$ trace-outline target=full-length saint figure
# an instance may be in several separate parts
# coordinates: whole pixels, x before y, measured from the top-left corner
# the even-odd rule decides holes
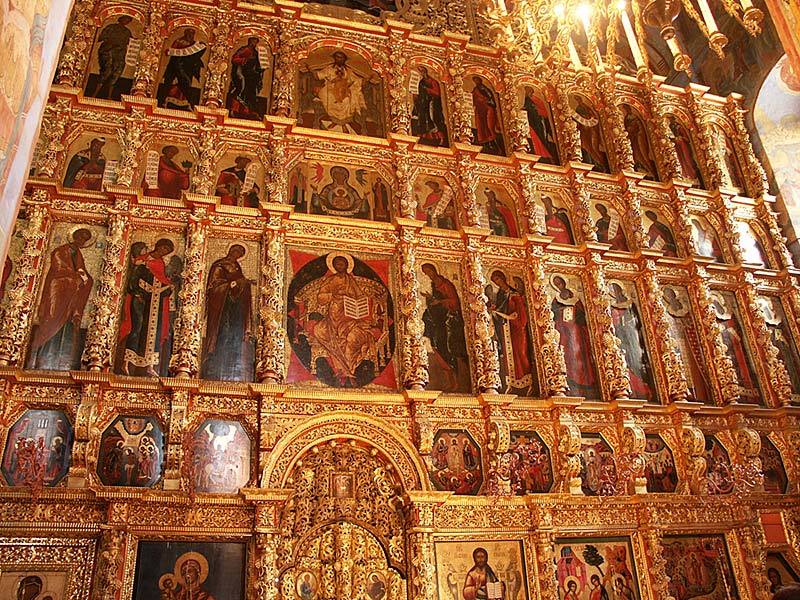
[[[658,178],[657,168],[645,123],[641,116],[627,104],[623,104],[624,124],[628,138],[631,144],[634,165],[634,169],[644,174],[646,178],[654,180]]]
[[[164,355],[171,353],[167,343],[170,338],[171,330],[170,299],[174,291],[174,282],[168,275],[164,258],[174,252],[174,244],[170,239],[160,238],[149,253],[143,243],[139,242],[132,245],[126,290],[123,305],[123,311],[119,334],[121,373],[128,375],[137,374],[142,371],[149,376],[166,375]],[[156,372],[156,367],[161,368],[161,373]]]
[[[92,138],[87,149],[77,152],[70,160],[64,178],[64,187],[84,190],[101,191],[103,176],[106,165],[106,158],[102,151],[103,147],[106,143],[105,138]]]
[[[743,402],[758,402],[757,378],[754,366],[748,350],[747,344],[737,312],[736,299],[724,293],[712,293],[712,301],[717,317],[717,321],[722,329],[722,338],[734,367],[737,377]]]
[[[215,190],[215,195],[219,197],[221,205],[249,207],[254,208],[258,206],[259,198],[259,186],[253,182],[249,182],[249,189],[245,190],[248,167],[252,161],[248,156],[236,156],[235,165],[222,170],[217,179]]]
[[[462,591],[463,600],[501,600],[505,598],[505,583],[500,580],[493,569],[488,563],[488,553],[486,549],[479,547],[472,552],[474,565],[467,573]]]
[[[698,254],[705,257],[712,258],[717,262],[723,262],[723,255],[716,236],[712,229],[704,225],[697,218],[692,218],[690,222],[693,240]]]
[[[661,251],[665,256],[672,257],[677,257],[677,246],[671,230],[667,225],[659,221],[658,216],[653,210],[647,210],[644,215],[653,222],[647,230],[647,243],[649,247]]]
[[[420,137],[421,142],[429,145],[447,147],[448,143],[447,127],[443,110],[443,96],[441,84],[429,74],[428,69],[424,66],[419,66],[418,70],[421,77],[418,86],[418,90],[414,100],[412,115],[412,134]]]
[[[779,299],[775,297],[761,296],[760,301],[761,309],[767,325],[772,343],[778,351],[778,356],[788,373],[793,393],[800,394],[800,353],[787,323],[786,316]]]
[[[252,287],[255,282],[245,277],[239,261],[245,256],[246,250],[243,245],[233,244],[225,256],[214,261],[209,271],[206,286],[206,327],[203,350],[202,376],[208,379],[235,381],[248,381],[252,379],[253,352],[251,307],[252,303]]]
[[[503,392],[530,395],[533,389],[533,381],[530,338],[528,328],[528,315],[526,303],[522,291],[509,285],[506,274],[499,270],[494,270],[491,275],[491,281],[498,288],[495,294],[489,285],[489,309],[494,325],[496,342],[500,365],[500,376],[505,388]]]
[[[424,335],[430,342],[431,389],[439,389],[446,392],[469,391],[470,382],[464,325],[461,305],[456,286],[448,279],[439,273],[435,265],[426,262],[421,268],[424,274],[431,280],[431,292],[423,292],[426,305],[423,315]]]
[[[577,102],[573,110],[572,118],[576,121],[580,136],[582,155],[583,162],[594,165],[598,170],[606,173],[610,172],[606,145],[601,130],[600,120],[595,110],[578,97]]]
[[[81,228],[72,232],[70,241],[57,247],[51,252],[49,267],[43,284],[41,298],[37,313],[37,323],[30,345],[29,368],[38,369],[67,370],[79,368],[83,340],[80,326],[93,284],[93,279],[87,270],[81,250],[91,243],[92,234],[89,229]]]
[[[664,286],[663,293],[668,316],[669,332],[678,350],[684,366],[684,372],[689,390],[693,399],[699,402],[710,403],[711,397],[705,368],[700,339],[692,317],[688,299],[680,297],[674,288]]]
[[[476,75],[472,77],[474,87],[471,93],[473,102],[475,127],[473,138],[473,144],[482,147],[483,152],[495,155],[505,155],[505,151],[499,114],[497,98],[493,90],[484,83],[482,77]]]
[[[628,251],[628,247],[623,228],[619,215],[616,211],[610,210],[603,204],[599,203],[594,206],[600,215],[595,224],[598,242],[610,244],[612,250]]]
[[[259,98],[264,82],[264,74],[268,68],[262,62],[259,45],[260,38],[253,36],[248,38],[246,45],[238,48],[231,58],[231,81],[226,103],[232,117],[258,120],[264,117],[266,107],[259,104]]]
[[[687,130],[674,116],[670,116],[668,121],[674,145],[681,169],[680,177],[696,184],[703,185],[702,172],[699,166],[690,135]]]
[[[550,116],[549,109],[545,100],[540,97],[532,87],[525,87],[525,95],[523,110],[526,114],[529,128],[528,136],[529,150],[532,154],[539,155],[543,163],[555,164],[559,162],[555,135]]]
[[[643,328],[638,309],[634,301],[628,297],[620,284],[614,282],[610,283],[611,300],[611,310],[615,334],[619,340],[626,359],[633,398],[652,400],[654,387],[653,381],[652,368],[646,349]]]
[[[592,352],[586,311],[582,300],[578,294],[567,286],[567,282],[563,277],[556,275],[551,280],[556,293],[551,304],[555,327],[560,337],[560,343],[564,351],[569,389],[572,395],[595,399],[599,397],[592,357]]]
[[[509,237],[518,237],[518,231],[512,210],[507,207],[499,200],[495,191],[487,187],[484,191],[487,203],[486,208],[489,228],[494,235]]]
[[[423,198],[417,198],[417,219],[423,220],[430,226],[446,229],[455,230],[457,226],[455,203],[455,195],[452,188],[447,183],[443,185],[435,179],[425,180],[425,185],[431,191]]]
[[[554,206],[553,199],[549,196],[543,196],[542,199],[545,211],[545,232],[547,236],[552,236],[555,243],[568,244],[574,244],[574,238],[568,214],[566,209]]]
[[[188,189],[190,184],[190,170],[193,164],[189,161],[183,161],[179,164],[174,160],[180,151],[178,147],[171,145],[163,146],[158,162],[157,171],[157,187],[150,187],[145,176],[143,186],[145,195],[165,198],[180,199],[183,191]]]
[[[159,88],[158,103],[162,107],[180,110],[191,110],[196,100],[193,96],[194,91],[192,85],[195,80],[200,81],[204,66],[203,57],[206,50],[206,44],[196,39],[196,30],[192,28],[186,28],[182,34],[165,53],[169,58],[164,74],[162,84]]]
[[[107,99],[119,96],[117,84],[126,66],[126,57],[129,44],[133,34],[129,26],[134,19],[128,15],[123,15],[118,18],[116,23],[110,24],[103,28],[98,39],[99,43],[98,52],[99,74],[86,89],[85,96]]]

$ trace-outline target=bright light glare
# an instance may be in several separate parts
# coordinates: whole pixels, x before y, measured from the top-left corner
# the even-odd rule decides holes
[[[621,12],[625,11],[627,6],[626,1],[624,0],[620,0],[617,4],[617,9]]]
[[[554,7],[554,12],[557,18],[562,19],[565,17],[566,12],[566,8],[564,4],[560,3]]]
[[[584,21],[588,21],[591,17],[593,11],[593,7],[588,4],[584,3],[579,5],[576,9],[576,13],[580,19]]]

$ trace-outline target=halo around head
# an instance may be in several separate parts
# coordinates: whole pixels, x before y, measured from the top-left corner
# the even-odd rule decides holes
[[[208,576],[209,568],[207,559],[201,554],[197,552],[191,551],[185,553],[178,558],[175,564],[174,575],[181,584],[185,586],[185,580],[182,573],[182,568],[186,562],[193,561],[199,565],[199,571],[198,585],[204,583]]]
[[[338,257],[344,258],[347,262],[347,273],[352,273],[354,268],[354,260],[352,256],[346,253],[330,252],[326,258],[326,264],[328,269],[331,273],[335,273],[336,271],[333,265],[333,261]]]
[[[241,258],[245,258],[247,255],[249,251],[246,245],[238,242],[236,242],[228,245],[226,252],[226,254],[230,253],[230,251],[233,247],[238,246],[244,249],[244,252]]]
[[[68,241],[71,242],[75,233],[80,230],[84,229],[90,232],[90,237],[84,245],[83,248],[89,247],[93,245],[97,237],[97,233],[92,229],[89,226],[81,224],[83,225],[78,225],[70,229],[68,235]]]
[[[564,581],[564,589],[567,590],[569,589],[569,584],[570,582],[574,582],[576,586],[576,590],[580,591],[581,587],[581,585],[579,579],[575,576],[567,576]]]

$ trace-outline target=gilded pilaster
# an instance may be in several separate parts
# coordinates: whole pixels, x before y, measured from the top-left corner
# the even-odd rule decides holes
[[[22,253],[16,260],[14,279],[7,283],[6,302],[0,318],[0,366],[18,365],[23,362],[25,345],[29,331],[34,308],[33,304],[41,272],[40,266],[50,227],[50,201],[46,190],[38,189],[33,192],[32,198],[22,201],[27,221],[20,234],[24,240]]]
[[[229,0],[220,0],[219,5],[214,12],[215,18],[212,33],[213,42],[209,48],[207,68],[207,75],[204,88],[205,104],[212,107],[219,107],[225,105],[226,83],[226,75],[229,64],[229,56],[232,44],[232,35],[231,37],[233,3]]]
[[[583,495],[580,476],[581,468],[581,432],[579,427],[568,413],[564,412],[559,417],[558,449],[560,464],[558,486],[558,491],[563,494]]]
[[[71,26],[64,42],[64,47],[61,54],[58,70],[58,83],[65,86],[74,87],[80,86],[90,57],[95,27],[93,16],[98,0],[83,0],[75,3],[72,11]]]
[[[411,171],[411,165],[410,144],[399,140],[393,140],[395,172],[395,193],[400,211],[400,217],[408,219],[416,219],[417,211],[417,201],[413,189],[414,183]]]
[[[298,38],[298,29],[294,14],[286,10],[286,14],[282,14],[279,25],[278,40],[278,48],[276,54],[273,81],[273,114],[283,117],[291,117],[293,112],[294,78],[298,59],[299,45],[303,40]]]
[[[765,226],[770,240],[772,253],[777,258],[778,264],[774,266],[778,270],[794,267],[791,255],[786,244],[786,239],[774,213],[764,196],[756,198],[756,204],[755,209],[758,222]]]
[[[738,226],[734,214],[734,209],[728,196],[718,193],[714,207],[715,212],[722,220],[724,228],[722,234],[731,250],[735,264],[742,264],[744,261]]]
[[[644,429],[636,423],[628,411],[623,411],[622,420],[622,456],[625,457],[626,469],[629,478],[627,490],[617,490],[621,493],[626,492],[632,494],[647,494],[647,480],[645,476],[646,459],[645,455],[646,439]]]
[[[528,149],[527,139],[528,124],[526,115],[522,112],[518,106],[516,80],[514,72],[515,67],[507,51],[503,51],[500,62],[500,70],[502,81],[501,97],[503,110],[506,117],[506,128],[508,136],[510,151],[526,153]]]
[[[621,110],[616,101],[616,82],[614,76],[604,71],[597,76],[596,80],[601,106],[601,111],[605,116],[604,122],[606,138],[610,147],[609,156],[612,161],[612,170],[617,171],[633,171],[634,164],[632,147],[624,125],[624,118]]]
[[[566,366],[563,348],[560,343],[559,333],[555,329],[550,303],[545,291],[546,277],[543,263],[544,251],[541,247],[529,242],[527,246],[526,262],[529,276],[529,302],[535,324],[534,333],[541,360],[540,368],[542,375],[540,390],[543,397],[563,396],[568,394],[569,388],[566,375]]]
[[[91,600],[118,600],[123,586],[123,572],[125,561],[126,548],[129,538],[129,534],[122,530],[111,527],[102,529],[96,569],[94,574]]]
[[[566,78],[561,70],[557,70],[552,74],[552,80],[555,92],[552,109],[559,146],[559,154],[562,158],[563,163],[572,162],[582,162],[580,136],[576,121],[572,118],[567,88],[568,84]]]
[[[741,547],[744,560],[747,568],[746,573],[753,591],[753,599],[758,600],[770,600],[773,596],[770,590],[771,583],[767,575],[767,562],[766,539],[758,517],[758,513],[742,506],[742,512],[749,513],[747,523],[735,529]]]
[[[85,487],[88,479],[87,464],[89,459],[88,450],[93,432],[95,410],[100,399],[100,393],[99,384],[85,383],[82,386],[80,403],[77,407],[74,430],[74,439],[70,467],[68,475],[68,488],[80,488]]]
[[[520,153],[515,156],[519,183],[522,194],[523,207],[523,214],[527,222],[527,229],[531,232],[537,232],[541,230],[542,226],[537,220],[537,205],[540,199],[540,195],[537,188],[537,181],[534,169],[535,162],[531,161],[528,155],[524,155]]]
[[[283,325],[283,284],[285,264],[285,231],[279,216],[271,216],[269,224],[263,235],[263,263],[261,269],[262,280],[260,285],[259,308],[259,333],[256,351],[257,358],[256,374],[259,381],[267,383],[281,383],[285,376],[285,366],[284,362],[286,335]]]
[[[625,178],[624,189],[622,195],[623,205],[627,207],[624,218],[628,226],[628,230],[633,234],[633,251],[647,248],[646,235],[643,224],[640,196],[637,187],[639,177],[631,173],[631,175]]]
[[[466,93],[463,87],[465,72],[463,61],[464,48],[468,40],[467,36],[445,32],[447,69],[449,76],[446,80],[448,94],[451,99],[452,106],[451,111],[453,126],[453,141],[468,144],[472,143],[471,117],[469,108],[470,104],[467,99]]]
[[[762,198],[768,189],[767,177],[764,169],[755,153],[743,118],[744,110],[741,106],[741,96],[731,94],[727,97],[725,105],[725,112],[734,128],[736,134],[734,138],[739,154],[742,158],[746,190],[749,196],[757,199]]]
[[[144,143],[144,136],[147,126],[147,117],[144,109],[133,107],[130,114],[123,118],[124,125],[117,133],[118,140],[121,150],[120,158],[117,169],[116,185],[124,187],[133,187],[135,178],[139,165],[139,155]]]
[[[500,388],[499,361],[492,338],[493,326],[484,291],[487,283],[484,274],[481,252],[481,238],[467,234],[466,243],[467,254],[464,260],[464,271],[466,275],[466,293],[474,341],[474,354],[477,367],[477,384],[480,392],[495,392]]]
[[[692,256],[698,254],[698,250],[695,243],[690,222],[691,214],[689,203],[686,197],[685,189],[682,185],[678,185],[673,181],[669,191],[671,203],[674,209],[674,213],[676,217],[674,229],[674,233],[676,237],[687,251],[687,255]]]
[[[255,533],[255,548],[256,556],[254,566],[255,592],[257,600],[277,600],[279,596],[279,589],[277,583],[280,576],[277,564],[277,551],[279,543],[279,536],[277,532]]]
[[[674,339],[670,333],[666,308],[664,304],[662,291],[658,281],[656,265],[654,261],[648,259],[645,263],[642,279],[644,291],[643,297],[647,299],[645,308],[651,319],[652,328],[655,334],[655,348],[654,357],[661,357],[663,361],[656,363],[663,368],[663,378],[666,384],[668,398],[672,401],[686,400],[689,393],[685,374],[686,368],[676,347]]]
[[[185,256],[184,281],[180,291],[180,303],[179,316],[173,344],[173,352],[170,364],[170,370],[176,377],[193,378],[198,376],[200,368],[202,341],[202,308],[204,301],[204,281],[206,242],[208,230],[208,216],[206,207],[200,207],[195,209],[189,219]]]
[[[389,30],[388,45],[388,58],[389,62],[388,83],[391,130],[395,134],[410,135],[411,127],[410,97],[407,89],[408,67],[408,43],[407,38],[411,31],[412,26],[400,22],[390,21],[387,25]]]
[[[267,191],[269,201],[278,204],[288,204],[288,183],[287,152],[288,142],[286,124],[275,124],[269,135],[269,142],[268,147],[258,146],[257,152],[264,166]]]
[[[474,160],[474,154],[459,149],[457,157],[459,179],[461,186],[463,206],[466,216],[466,224],[471,227],[484,227],[489,225],[481,222],[481,213],[478,205],[477,196],[477,191],[479,183]]]
[[[578,243],[585,242],[596,242],[597,238],[596,229],[593,223],[590,211],[590,204],[591,200],[589,191],[586,185],[586,168],[574,164],[570,170],[570,186],[575,202],[574,207],[575,223],[575,227]]]
[[[640,528],[640,532],[649,568],[645,570],[649,577],[655,598],[662,600],[676,600],[669,592],[669,578],[666,574],[666,561],[663,556],[662,547],[663,533],[655,527],[659,517],[653,510],[648,508],[644,511],[647,516],[647,523]]]
[[[184,433],[187,426],[190,396],[188,391],[183,389],[174,389],[170,399],[167,444],[165,450],[164,473],[164,480],[163,484],[164,490],[180,490],[186,488],[186,481],[183,475],[183,458],[186,451],[184,444]]]
[[[647,121],[651,128],[652,135],[650,137],[654,152],[654,157],[657,162],[662,181],[666,181],[680,177],[681,171],[680,164],[664,108],[664,101],[653,80],[653,73],[648,69],[640,69],[638,76],[643,85],[643,100],[650,113],[650,117]]]
[[[422,320],[423,308],[416,267],[416,255],[418,227],[401,226],[399,247],[400,261],[400,311],[403,317],[404,328],[401,354],[404,388],[415,390],[424,390],[429,381],[428,356],[423,340],[424,325]]]
[[[411,596],[413,600],[431,600],[437,596],[434,548],[432,535],[426,531],[409,534],[409,543],[411,555],[410,563],[411,569]]]
[[[727,352],[710,294],[710,290],[707,281],[708,276],[705,268],[695,264],[693,278],[693,285],[690,290],[694,297],[694,307],[708,351],[707,355],[711,357],[710,371],[716,382],[716,390],[715,398],[718,404],[728,404],[735,401],[739,398],[739,384],[734,366]]]
[[[596,252],[590,252],[587,256],[587,298],[592,298],[590,302],[597,342],[596,347],[599,352],[598,369],[602,376],[602,382],[605,392],[604,397],[608,400],[615,400],[629,397],[630,385],[627,366],[619,341],[614,332],[607,284],[602,260]]]
[[[557,571],[556,567],[557,561],[555,547],[555,533],[552,527],[552,516],[549,508],[538,511],[540,524],[534,535],[538,572],[538,580],[539,598],[559,598],[557,579]]]
[[[164,31],[166,24],[165,20],[168,2],[164,0],[149,0],[147,8],[148,21],[143,33],[142,42],[132,88],[132,95],[137,96],[151,97],[155,96],[156,80],[160,61],[162,54],[162,47],[164,40]]]
[[[755,281],[751,272],[743,273],[744,283],[742,290],[745,300],[745,307],[746,319],[751,323],[750,331],[755,337],[755,345],[763,357],[764,361],[757,361],[761,378],[769,389],[763,391],[770,394],[771,401],[764,397],[766,405],[783,406],[790,406],[792,399],[792,393],[791,380],[784,364],[780,358],[778,349],[772,344],[770,331],[766,324],[765,318],[756,292]]]
[[[206,196],[213,195],[216,181],[216,162],[222,152],[220,141],[220,133],[215,119],[211,117],[206,117],[199,130],[198,138],[192,138],[190,148],[196,161],[192,177],[192,185],[196,194]]]
[[[95,313],[93,321],[89,328],[82,358],[82,363],[88,371],[97,371],[110,368],[113,362],[113,355],[118,312],[121,290],[118,282],[122,281],[123,273],[126,267],[125,252],[128,245],[130,230],[130,216],[124,211],[128,206],[121,206],[110,213],[101,273],[97,283],[97,290],[95,302]]]
[[[706,475],[708,466],[705,455],[705,438],[702,431],[697,427],[690,425],[683,425],[681,432],[681,438],[683,449],[683,455],[686,462],[685,474],[687,478],[688,486],[688,493],[695,495],[707,495],[707,486]]]
[[[708,111],[698,92],[693,89],[686,91],[685,97],[688,107],[696,125],[695,130],[697,143],[698,159],[703,163],[701,167],[706,176],[706,182],[708,189],[716,189],[723,184],[723,171],[721,165],[721,159],[718,146],[711,127]]]
[[[38,157],[38,163],[36,167],[36,175],[40,177],[56,178],[61,158],[65,148],[63,141],[71,115],[71,99],[67,97],[59,97],[54,104],[46,104],[42,128],[47,144]]]

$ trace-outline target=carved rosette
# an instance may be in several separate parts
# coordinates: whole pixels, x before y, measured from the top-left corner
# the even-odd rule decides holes
[[[645,477],[645,468],[646,464],[645,455],[645,451],[646,439],[644,429],[639,425],[631,421],[624,423],[622,430],[622,451],[627,459],[627,465],[630,470],[629,492],[636,494],[647,494],[647,481]]]
[[[756,347],[761,348],[765,361],[760,365],[767,373],[767,377],[777,406],[787,406],[791,404],[792,396],[791,380],[778,350],[771,341],[771,336],[756,292],[755,281],[751,273],[744,273],[745,284],[742,289],[746,300],[747,313],[751,324],[751,330],[755,336]]]
[[[231,31],[232,27],[232,20],[231,15],[232,7],[230,2],[220,2],[220,6],[215,11],[216,16],[212,32],[213,43],[209,49],[207,68],[207,74],[204,91],[205,95],[205,104],[212,107],[224,106],[226,90],[226,78],[232,41]]]
[[[655,262],[651,260],[646,260],[642,281],[644,288],[644,297],[648,299],[647,306],[656,336],[656,355],[661,356],[667,388],[668,395],[671,401],[685,400],[688,396],[689,391],[685,374],[686,368],[682,360],[669,329],[668,318],[662,292],[658,280]]]
[[[72,87],[80,86],[89,60],[91,47],[95,30],[95,24],[93,18],[94,11],[98,0],[86,0],[80,2],[76,2],[71,13],[71,27],[65,40],[58,68],[58,84]]]
[[[132,95],[146,97],[153,96],[155,92],[156,81],[164,40],[164,29],[166,25],[165,19],[168,2],[164,0],[149,0],[147,9],[148,21],[142,36],[142,42],[132,88]]]
[[[559,334],[555,328],[549,300],[545,291],[546,276],[543,264],[543,250],[540,246],[528,245],[528,264],[530,287],[529,301],[536,325],[536,332],[543,376],[541,391],[545,397],[562,396],[568,394],[569,389],[566,373],[566,366],[564,352],[560,342]]]
[[[39,267],[50,226],[49,209],[50,204],[46,190],[36,189],[31,199],[23,201],[27,222],[21,233],[23,240],[22,252],[15,262],[15,275],[6,292],[6,303],[0,318],[0,365],[17,365],[23,360],[24,346],[30,327],[33,310],[33,303],[41,269]]]
[[[278,38],[278,42],[273,79],[273,114],[287,118],[291,116],[293,108],[294,82],[295,72],[299,56],[299,45],[302,40],[297,38],[298,34],[297,21],[291,17],[280,19]]]
[[[706,476],[708,466],[705,456],[705,438],[702,431],[696,427],[687,425],[682,427],[681,438],[683,449],[683,455],[686,462],[685,472],[688,483],[688,487],[689,493],[696,495],[707,495]]]
[[[122,280],[123,272],[126,267],[125,250],[128,244],[130,225],[129,215],[113,211],[109,218],[105,247],[100,276],[97,281],[97,290],[95,298],[95,312],[93,320],[89,328],[82,358],[82,363],[89,371],[97,371],[110,368],[113,362],[113,356],[120,291],[117,282]]]
[[[576,230],[579,234],[579,242],[597,241],[596,229],[591,218],[590,207],[591,199],[589,191],[586,186],[585,172],[572,170],[570,185],[575,202],[574,206],[575,224]]]
[[[262,280],[260,286],[259,309],[259,334],[256,352],[257,356],[256,373],[260,382],[277,383],[283,382],[285,375],[285,367],[284,363],[286,335],[283,324],[283,284],[285,264],[284,248],[285,232],[282,228],[278,217],[274,217],[264,233],[264,253],[261,271]]]
[[[744,111],[739,102],[733,95],[728,95],[725,105],[725,112],[733,125],[736,133],[735,142],[738,147],[740,155],[744,158],[744,170],[747,191],[752,198],[762,198],[768,189],[766,173],[753,148],[743,117]]]
[[[632,146],[624,126],[624,118],[621,110],[616,101],[617,94],[615,78],[606,71],[598,75],[596,82],[599,92],[599,97],[602,111],[605,115],[605,129],[609,143],[613,150],[609,154],[617,171],[632,171],[634,166]]]
[[[198,138],[191,139],[190,149],[196,161],[192,176],[192,183],[196,194],[208,196],[212,195],[215,189],[216,179],[215,169],[217,160],[222,152],[219,129],[214,119],[207,117],[200,128]]]
[[[58,171],[61,156],[65,149],[63,141],[71,115],[71,99],[67,97],[59,97],[54,104],[46,104],[45,113],[41,129],[47,142],[46,146],[39,154],[36,169],[37,176],[42,177],[55,178]]]
[[[666,114],[664,101],[653,80],[652,72],[648,69],[642,69],[640,79],[643,84],[643,100],[650,113],[650,117],[647,121],[651,128],[652,133],[650,137],[658,167],[664,181],[681,176],[681,167],[675,146],[672,140],[673,136],[669,126]]]
[[[408,64],[408,43],[405,37],[405,31],[391,30],[388,40],[389,78],[388,84],[391,125],[392,132],[405,135],[410,135],[411,129],[411,115],[409,103],[409,95],[406,88],[406,83]]]
[[[207,209],[203,207],[196,209],[189,219],[185,257],[184,282],[180,291],[180,308],[173,349],[173,354],[170,363],[170,370],[177,377],[196,377],[199,372],[202,342],[202,307],[204,303],[204,279],[206,240],[208,230]]]
[[[258,600],[277,600],[279,596],[279,589],[277,583],[279,579],[279,572],[277,564],[277,550],[279,542],[279,536],[275,533],[257,533],[255,536],[256,556],[254,567],[255,595]]]
[[[468,144],[472,144],[472,117],[470,113],[470,104],[467,99],[463,84],[465,73],[463,62],[463,45],[449,40],[446,53],[447,65],[449,76],[446,80],[447,90],[452,103],[453,139],[457,142]]]
[[[402,341],[402,349],[403,383],[405,388],[415,390],[424,390],[429,381],[428,356],[423,340],[424,325],[422,319],[423,308],[416,269],[416,231],[403,227],[399,246],[400,258],[400,275],[401,287],[400,308],[405,329]]]
[[[477,191],[479,183],[478,176],[476,170],[475,163],[470,155],[466,153],[460,153],[458,156],[458,171],[463,197],[463,204],[467,219],[467,225],[474,227],[481,227],[481,215],[477,200]]]
[[[116,529],[105,529],[101,535],[100,547],[94,579],[92,600],[117,600],[123,584],[122,572],[125,560],[125,549],[128,535],[123,531]]]
[[[723,404],[728,404],[737,400],[740,394],[738,380],[735,369],[722,337],[722,330],[712,303],[709,287],[706,280],[707,276],[706,269],[695,265],[694,286],[697,314],[707,344],[710,350],[711,362],[711,372],[715,375],[721,395],[720,399]]]
[[[132,187],[139,164],[138,157],[144,141],[143,137],[147,127],[147,117],[144,109],[133,108],[130,115],[126,115],[123,120],[124,126],[117,133],[118,140],[121,150],[121,154],[117,170],[116,185],[126,187]]]
[[[560,463],[558,490],[561,493],[567,493],[575,495],[583,495],[580,476],[581,468],[581,432],[579,427],[570,417],[562,416],[560,423],[558,448]]]
[[[592,298],[591,306],[593,311],[599,349],[601,356],[599,367],[608,398],[614,400],[629,397],[630,384],[627,365],[618,339],[615,335],[609,299],[607,284],[601,259],[595,253],[591,253],[587,262],[588,288],[588,297]]]
[[[467,275],[466,280],[467,303],[473,327],[474,347],[477,368],[477,379],[478,389],[482,392],[495,392],[500,388],[499,361],[492,339],[493,327],[487,304],[487,299],[484,293],[486,282],[483,272],[481,253],[481,241],[476,238],[467,238],[467,255],[464,261],[464,270]]]
[[[695,93],[688,91],[686,95],[687,104],[696,125],[695,130],[699,154],[704,162],[704,169],[709,189],[715,189],[724,183],[722,164],[720,153],[720,149],[711,126],[707,109]]]

